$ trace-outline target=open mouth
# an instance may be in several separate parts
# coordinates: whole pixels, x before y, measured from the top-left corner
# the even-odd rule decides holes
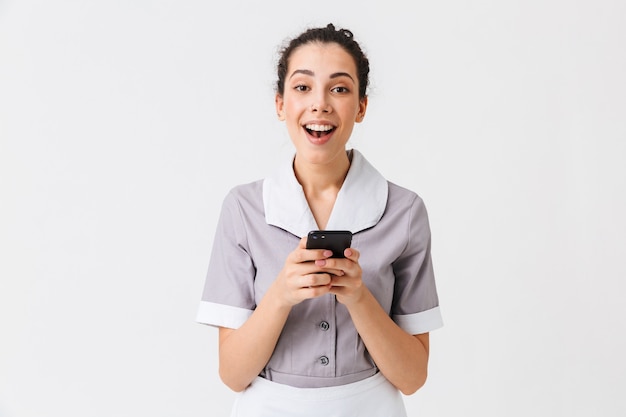
[[[317,138],[321,138],[330,134],[335,130],[335,127],[331,125],[306,124],[304,127],[307,132],[311,135]]]

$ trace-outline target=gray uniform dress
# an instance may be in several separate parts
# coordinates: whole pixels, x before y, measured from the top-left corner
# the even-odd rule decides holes
[[[442,323],[431,258],[431,237],[426,209],[422,200],[416,193],[389,182],[356,150],[352,150],[352,160],[349,172],[337,197],[327,228],[353,231],[352,247],[359,250],[363,281],[384,309],[400,327],[410,334],[421,334],[439,328]],[[225,198],[217,228],[204,289],[196,321],[214,326],[237,328],[247,320],[281,270],[288,254],[296,248],[301,237],[317,227],[300,185],[295,178],[290,160],[274,175],[264,180],[234,187]],[[331,295],[305,301],[293,307],[273,354],[260,376],[267,380],[300,388],[332,387],[361,381],[377,373],[377,368],[358,334],[346,308]]]

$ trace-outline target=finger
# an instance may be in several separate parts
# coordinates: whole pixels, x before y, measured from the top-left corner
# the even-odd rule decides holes
[[[309,287],[325,286],[330,285],[332,279],[330,274],[326,273],[311,273],[303,277],[303,287]]]
[[[322,286],[317,286],[307,287],[300,290],[303,297],[303,299],[307,299],[316,298],[329,293],[331,288],[331,285],[324,285]]]
[[[354,291],[360,288],[363,284],[362,280],[355,277],[343,276],[336,276],[332,277],[330,286],[333,293],[338,294],[343,293],[343,291]]]
[[[344,250],[344,256],[354,262],[358,262],[358,260],[360,257],[360,252],[357,250],[353,248],[348,248]]]
[[[314,260],[306,249],[306,242],[308,238],[304,237],[300,239],[297,249],[291,252],[291,257],[294,263],[300,263]]]
[[[333,253],[329,250],[325,249],[306,249],[306,238],[302,238],[299,243],[298,247],[290,254],[290,260],[294,263],[300,263],[317,260],[318,259],[325,259],[331,257]]]
[[[314,263],[315,267],[320,269],[323,273],[331,274],[333,276],[341,276],[345,275],[345,271],[337,264],[336,260],[332,259],[317,259]]]
[[[322,257],[318,252],[321,252],[318,250],[311,250],[299,247],[292,252],[291,252],[288,258],[289,261],[296,264],[313,261]]]
[[[330,285],[333,287],[344,287],[349,286],[352,281],[350,277],[344,276],[334,275],[336,276],[332,276]]]

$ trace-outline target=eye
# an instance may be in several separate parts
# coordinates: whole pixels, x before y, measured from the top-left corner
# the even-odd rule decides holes
[[[305,85],[301,84],[299,84],[294,87],[294,90],[300,92],[304,92],[308,91],[309,88]]]
[[[336,93],[342,94],[349,93],[350,91],[347,87],[341,86],[336,86],[338,87],[334,87],[331,91],[335,92]]]

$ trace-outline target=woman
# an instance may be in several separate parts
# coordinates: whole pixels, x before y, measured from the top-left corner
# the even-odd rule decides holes
[[[233,390],[239,392],[232,416],[406,416],[401,393],[412,394],[426,382],[430,331],[442,325],[430,253],[430,232],[425,205],[415,193],[385,180],[358,151],[345,149],[355,123],[360,123],[366,114],[369,63],[350,31],[329,26],[310,29],[295,38],[283,49],[279,62],[275,102],[278,118],[285,122],[296,153],[275,176],[233,188],[224,200],[197,321],[219,327],[220,378]],[[306,234],[315,229],[327,230],[342,229],[353,232],[352,247],[345,250],[345,258],[331,258],[332,252],[322,249],[306,249]]]

